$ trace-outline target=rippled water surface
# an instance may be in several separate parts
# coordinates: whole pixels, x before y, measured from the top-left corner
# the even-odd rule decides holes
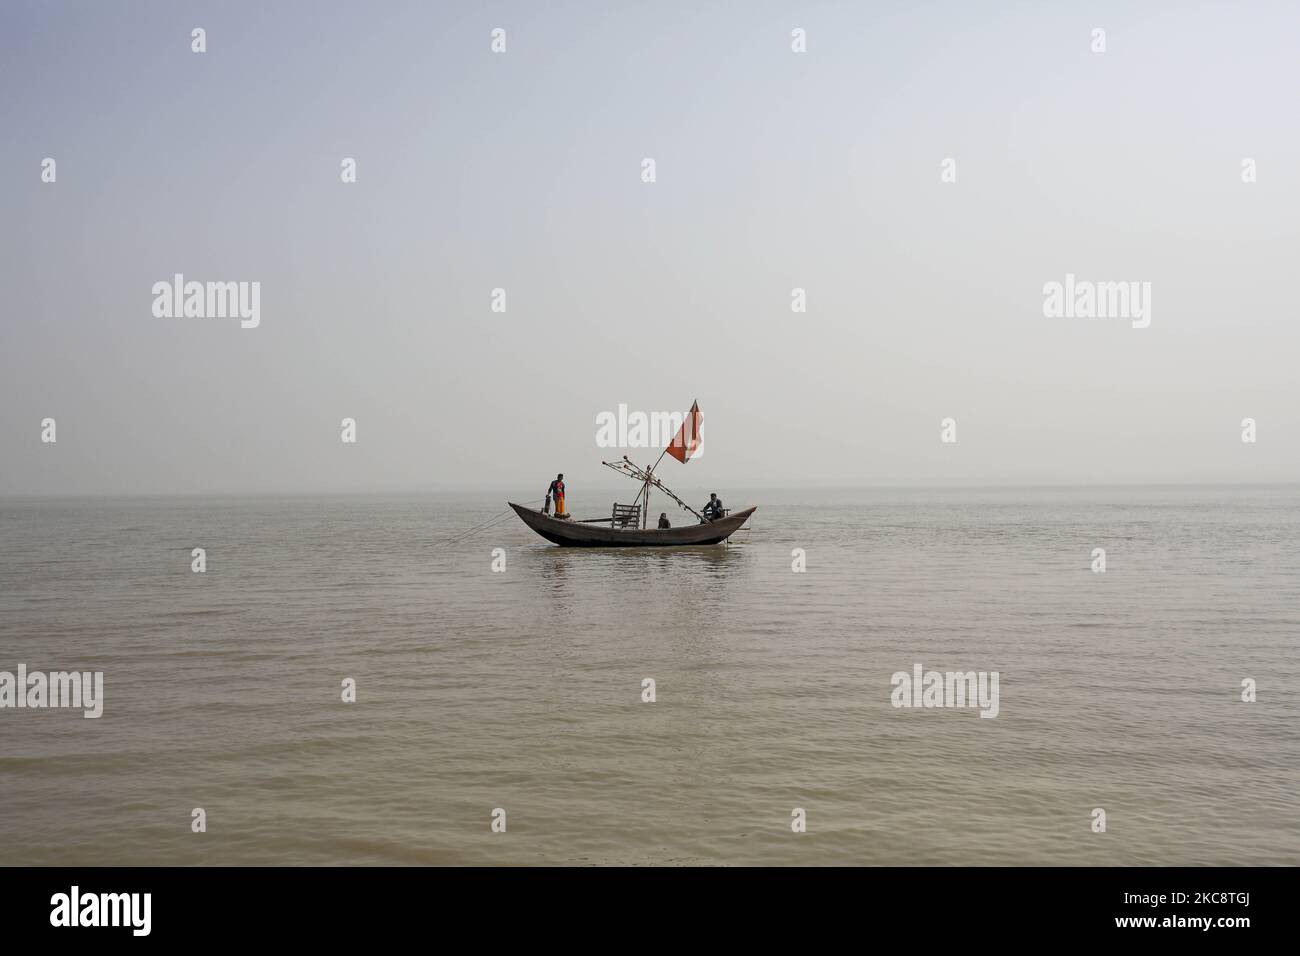
[[[102,719],[66,710],[0,710],[0,862],[51,864],[546,864],[1177,864],[1300,863],[1300,493],[1298,488],[808,492],[726,490],[729,505],[759,504],[752,526],[726,547],[662,550],[559,550],[511,519],[457,544],[447,539],[504,509],[500,496],[314,499],[0,501],[0,670],[103,670],[106,684]],[[891,707],[891,674],[924,668],[1000,672],[1000,714]],[[571,489],[570,510],[607,511],[610,493],[584,504]],[[207,573],[190,572],[191,547],[207,548]],[[807,810],[808,833],[791,833],[793,807]],[[190,832],[193,807],[206,809],[207,833]],[[1258,681],[1258,701],[1241,702],[1242,679]],[[792,548],[806,550],[807,573],[792,573]],[[1107,812],[1107,833],[1090,831],[1094,807]],[[496,807],[507,811],[507,833],[489,831]],[[357,703],[340,701],[345,677],[357,681]],[[1089,570],[1096,547],[1106,548],[1106,574]],[[657,701],[641,702],[643,678],[656,681]],[[496,547],[506,550],[505,573],[490,569]]]

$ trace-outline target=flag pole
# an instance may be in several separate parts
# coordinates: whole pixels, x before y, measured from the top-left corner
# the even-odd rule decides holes
[[[644,488],[643,521],[643,530],[645,526],[646,514],[648,512],[650,483],[648,479]],[[662,461],[672,443],[676,436],[675,436],[664,449],[659,457],[654,464],[649,470],[648,475],[653,476],[655,470]],[[698,406],[698,399],[694,399],[691,407],[686,414],[690,416],[692,411]],[[694,426],[692,429],[692,436],[695,437]]]

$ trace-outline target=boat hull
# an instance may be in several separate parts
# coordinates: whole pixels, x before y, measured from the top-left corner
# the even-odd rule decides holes
[[[723,542],[743,525],[757,508],[751,507],[706,524],[685,525],[668,529],[623,529],[554,518],[539,511],[510,502],[510,506],[528,526],[544,538],[558,545],[568,547],[660,547],[714,545]]]

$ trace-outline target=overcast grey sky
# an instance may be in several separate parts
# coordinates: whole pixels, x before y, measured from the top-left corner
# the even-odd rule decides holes
[[[570,3],[6,2],[0,8],[0,494],[310,492],[499,487],[533,498],[560,469],[573,483],[608,482],[595,441],[595,416],[618,408],[682,411],[700,399],[706,455],[686,466],[665,461],[669,485],[1289,481],[1300,479],[1300,337],[1295,277],[1300,256],[1300,3]],[[1044,285],[1070,273],[1083,280],[1150,282],[1152,323],[1043,316]],[[261,321],[154,317],[152,284],[180,272],[189,280],[261,282]],[[340,442],[341,418],[357,419],[357,444]],[[357,159],[357,183],[340,182],[342,158]],[[957,443],[940,442],[940,421],[957,420]],[[207,30],[207,53],[191,53],[192,28]],[[57,443],[41,443],[43,418],[57,420]],[[1258,421],[1258,442],[1241,442],[1244,417]],[[791,52],[793,29],[807,30],[807,53]],[[794,287],[806,289],[807,313],[791,312]],[[506,29],[507,53],[490,50],[495,27]],[[56,159],[57,181],[41,182],[43,158]],[[496,287],[507,290],[507,312],[489,309]],[[1257,183],[1242,182],[1242,159],[1256,161]],[[657,182],[641,181],[644,157],[656,160]],[[944,159],[955,159],[956,182],[940,181]],[[1105,29],[1106,52],[1092,52],[1095,27]]]

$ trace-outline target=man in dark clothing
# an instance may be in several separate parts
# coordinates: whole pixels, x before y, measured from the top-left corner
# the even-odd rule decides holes
[[[661,513],[658,523],[658,529],[667,529],[671,528],[670,522],[665,513]]]
[[[723,517],[724,513],[723,502],[718,498],[716,493],[711,493],[709,502],[705,504],[701,512],[704,518],[708,521],[713,521]]]

